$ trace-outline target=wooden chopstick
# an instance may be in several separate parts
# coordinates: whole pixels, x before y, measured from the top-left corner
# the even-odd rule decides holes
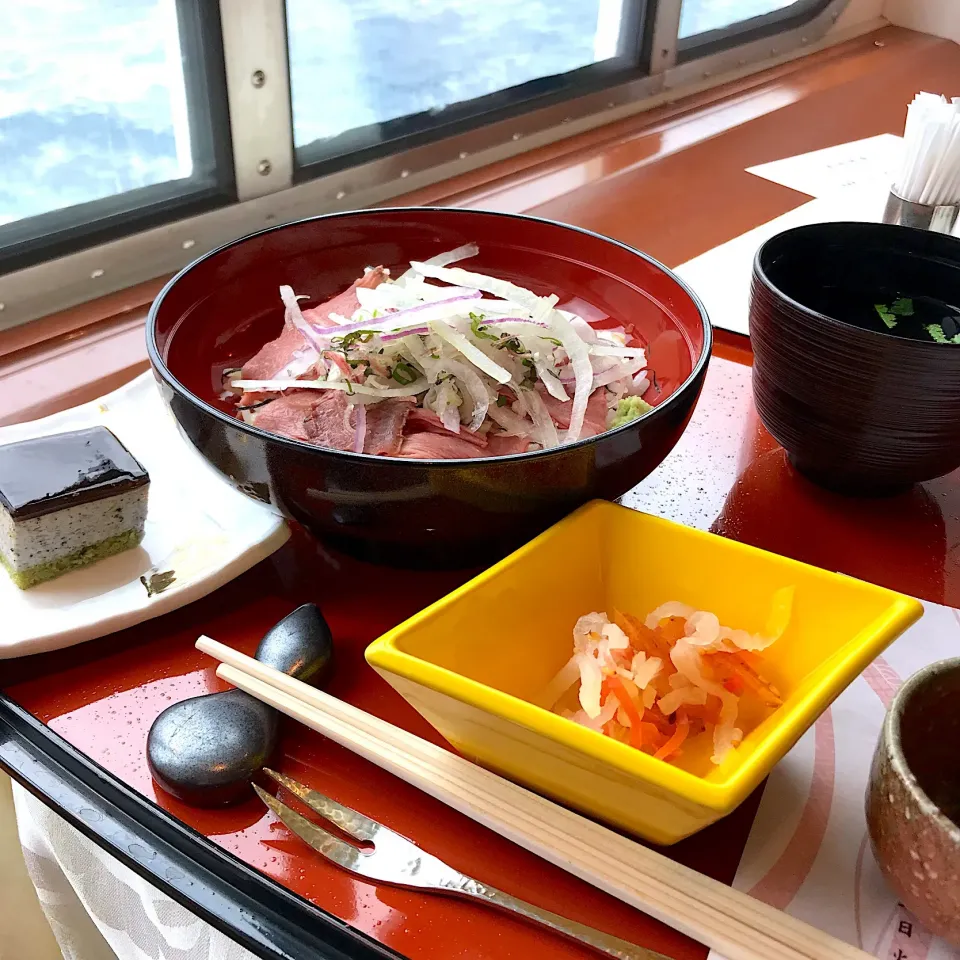
[[[678,863],[460,757],[209,638],[201,637],[196,647],[222,663],[217,672],[221,678],[320,733],[557,866],[721,953],[728,960],[867,960],[868,954],[753,898]]]

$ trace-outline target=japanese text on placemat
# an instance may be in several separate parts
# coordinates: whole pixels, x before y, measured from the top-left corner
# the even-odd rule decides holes
[[[887,960],[923,960],[927,958],[932,939],[932,935],[921,926],[914,917],[901,903],[896,914],[893,935],[887,955]]]

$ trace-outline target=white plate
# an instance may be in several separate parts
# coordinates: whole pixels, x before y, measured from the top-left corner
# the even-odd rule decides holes
[[[212,592],[278,549],[290,537],[288,525],[268,507],[251,500],[224,482],[181,436],[173,418],[160,396],[152,374],[148,372],[103,398],[37,421],[0,428],[0,444],[101,424],[112,430],[149,472],[151,480],[145,536],[141,546],[25,591],[19,590],[0,567],[0,659],[51,651],[111,633],[180,607]],[[150,597],[139,577],[172,569],[177,577],[168,588]]]

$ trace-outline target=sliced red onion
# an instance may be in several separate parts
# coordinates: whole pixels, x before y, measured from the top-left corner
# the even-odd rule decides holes
[[[312,326],[303,316],[299,306],[298,299],[291,286],[284,285],[279,288],[281,298],[285,307],[285,315],[301,333],[304,337],[319,354],[327,348],[317,329]]]
[[[353,449],[354,453],[362,453],[364,445],[366,433],[366,406],[362,403],[352,404],[355,415],[356,422]]]
[[[427,335],[431,332],[427,326],[423,326],[414,328],[401,330],[397,332],[387,333],[380,336],[381,341],[387,342],[399,339],[412,335],[419,335],[423,336]]]
[[[383,317],[315,331],[316,336],[328,339],[361,330],[371,330],[375,332],[387,332],[407,327],[420,325],[433,319],[427,311],[434,311],[440,316],[449,312],[448,308],[451,303],[472,302],[480,298],[481,294],[475,291],[474,293],[439,301],[424,303],[417,306],[393,312]]]

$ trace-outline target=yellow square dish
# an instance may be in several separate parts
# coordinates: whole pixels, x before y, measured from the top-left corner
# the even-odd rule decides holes
[[[463,755],[561,802],[657,843],[672,844],[726,815],[742,802],[846,686],[923,612],[919,601],[883,588],[599,500],[585,506],[491,568],[375,641],[366,651],[367,661]],[[717,614],[723,624],[757,633],[764,629],[775,589],[795,586],[793,613],[785,634],[763,653],[766,675],[782,692],[785,703],[756,727],[718,767],[696,758],[684,769],[648,755],[544,709],[537,700],[572,653],[572,626],[587,612],[621,610],[643,617],[666,600],[679,600]]]

